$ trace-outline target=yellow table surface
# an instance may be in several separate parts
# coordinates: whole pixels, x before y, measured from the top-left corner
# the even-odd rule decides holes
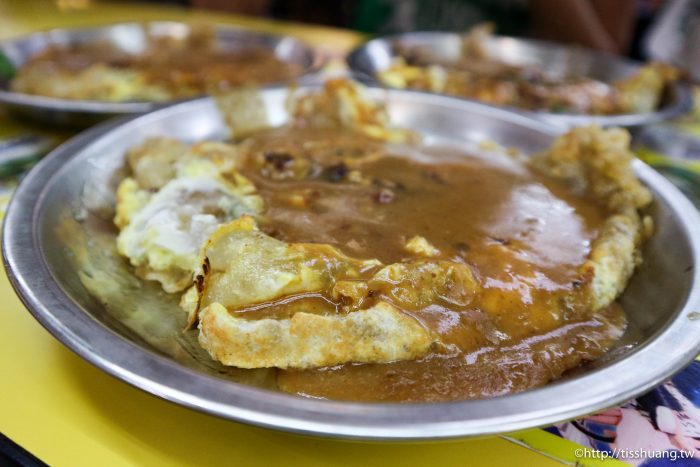
[[[15,295],[4,273],[0,273],[0,300],[3,319],[0,334],[0,431],[50,465],[266,465],[361,465],[365,466],[456,465],[563,465],[558,461],[512,441],[516,440],[571,464],[576,462],[573,453],[577,445],[539,430],[532,430],[512,435],[510,441],[500,437],[432,443],[410,443],[392,444],[349,442],[303,437],[247,426],[198,413],[161,400],[132,387],[91,366],[65,348],[34,320]],[[247,18],[224,14],[124,2],[101,3],[78,0],[49,1],[33,0],[0,0],[0,38],[12,37],[43,29],[132,20],[168,19],[194,21],[215,21],[297,36],[315,46],[340,55],[360,41],[361,37],[349,31]],[[605,466],[621,464],[608,459]],[[596,461],[586,461],[586,465],[596,465]]]
[[[234,25],[266,32],[293,35],[322,50],[343,53],[362,41],[361,35],[351,31],[312,25],[273,21],[265,19],[225,14],[210,11],[180,8],[167,5],[142,4],[125,1],[99,2],[87,0],[0,0],[0,39],[20,36],[31,32],[53,28],[86,26],[129,21],[171,20],[193,22],[212,22]]]

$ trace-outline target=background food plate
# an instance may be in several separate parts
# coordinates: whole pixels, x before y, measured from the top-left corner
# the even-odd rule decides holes
[[[100,41],[113,45],[120,49],[133,50],[146,43],[149,37],[162,37],[183,38],[190,34],[192,27],[186,23],[174,22],[148,22],[144,23],[122,23],[99,27],[68,29],[56,29],[10,40],[0,43],[0,103],[4,103],[13,112],[41,121],[54,124],[85,127],[111,116],[146,112],[166,105],[173,102],[111,102],[62,99],[14,92],[9,89],[9,83],[16,69],[20,68],[30,57],[54,45],[67,45]],[[229,51],[252,47],[270,50],[282,61],[299,65],[305,76],[318,71],[321,63],[319,58],[310,47],[294,37],[257,32],[230,26],[217,25],[214,29],[217,45]]]
[[[14,287],[29,310],[56,337],[88,361],[123,380],[170,401],[227,418],[300,433],[364,439],[431,439],[507,432],[573,418],[624,401],[658,384],[692,360],[700,350],[700,270],[700,216],[689,201],[668,181],[640,161],[634,162],[637,174],[657,199],[651,212],[657,227],[656,235],[645,245],[644,262],[621,298],[631,325],[618,346],[599,360],[544,388],[485,400],[422,404],[372,404],[307,399],[270,390],[270,371],[226,369],[212,362],[188,335],[181,332],[185,316],[177,307],[177,297],[166,296],[157,285],[138,281],[114,250],[116,230],[112,224],[115,185],[123,174],[125,150],[151,136],[171,136],[191,141],[227,137],[228,131],[213,99],[204,98],[178,104],[145,115],[101,125],[65,143],[35,167],[20,185],[7,212],[3,240],[4,263]],[[370,95],[386,100],[393,123],[424,133],[427,144],[455,144],[474,148],[487,139],[531,153],[548,147],[559,129],[524,116],[481,104],[431,94],[373,88]],[[272,126],[287,121],[286,105],[289,90],[271,87],[255,97]]]
[[[548,73],[565,75],[570,74],[582,75],[608,83],[628,77],[638,71],[642,64],[627,59],[578,47],[561,45],[543,41],[499,36],[493,36],[486,41],[486,48],[490,56],[516,66],[531,65],[543,65]],[[370,40],[350,53],[347,60],[352,71],[361,79],[377,84],[376,72],[388,69],[401,49],[419,47],[439,59],[450,62],[459,59],[463,35],[455,33],[431,32],[413,32]],[[687,86],[681,83],[676,83],[668,89],[659,108],[656,112],[641,114],[599,115],[584,115],[530,111],[514,108],[510,109],[556,124],[570,127],[593,123],[605,126],[638,126],[663,121],[688,111],[692,106],[692,95]]]

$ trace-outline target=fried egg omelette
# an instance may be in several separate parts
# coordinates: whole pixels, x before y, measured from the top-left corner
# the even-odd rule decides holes
[[[301,93],[290,101],[290,122],[282,127],[262,129],[229,143],[205,142],[192,145],[166,138],[149,139],[126,155],[131,174],[118,187],[115,223],[120,230],[116,245],[141,279],[158,281],[166,292],[182,294],[180,303],[201,346],[216,362],[240,368],[278,368],[277,383],[281,390],[308,396],[340,399],[405,401],[450,400],[497,395],[541,385],[610,349],[626,328],[624,313],[616,302],[641,260],[640,246],[654,228],[643,212],[653,199],[632,171],[628,132],[618,129],[578,128],[558,138],[548,150],[528,157],[490,144],[470,149],[422,144],[418,134],[392,125],[384,107],[368,97],[361,86],[346,80],[330,80],[322,90]]]
[[[608,83],[575,73],[551,73],[538,64],[525,65],[509,63],[489,53],[488,43],[492,40],[493,24],[483,24],[475,27],[463,36],[460,57],[453,61],[440,59],[419,45],[412,47],[399,47],[399,56],[395,58],[389,67],[376,73],[378,80],[388,86],[400,89],[416,89],[459,96],[494,104],[535,111],[570,114],[604,115],[650,113],[656,110],[661,102],[667,86],[679,78],[679,70],[661,63],[650,63],[641,67],[639,71],[623,79]]]
[[[64,99],[115,102],[135,101],[148,102],[172,101],[207,94],[224,92],[238,87],[260,85],[291,80],[303,74],[304,70],[302,66],[278,57],[273,50],[264,47],[251,40],[244,44],[220,44],[213,29],[198,24],[182,37],[156,34],[146,29],[142,31],[143,43],[125,43],[119,39],[112,41],[102,39],[64,44],[50,44],[32,55],[19,68],[9,84],[13,92]]]

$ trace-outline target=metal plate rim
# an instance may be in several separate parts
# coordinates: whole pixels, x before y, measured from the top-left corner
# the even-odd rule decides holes
[[[220,380],[191,370],[126,340],[87,315],[60,291],[52,279],[39,250],[34,224],[39,201],[48,181],[67,160],[77,155],[81,148],[119,128],[126,128],[173,111],[194,111],[211,99],[202,98],[143,115],[106,123],[74,138],[57,149],[28,174],[13,197],[5,219],[2,244],[4,265],[14,288],[33,316],[58,339],[80,356],[110,374],[161,398],[212,414],[260,426],[305,434],[354,439],[401,440],[441,439],[493,434],[546,425],[595,411],[628,399],[656,385],[691,361],[700,350],[700,320],[690,321],[688,314],[700,309],[700,287],[695,287],[676,318],[656,339],[605,370],[568,381],[562,381],[518,394],[483,400],[429,404],[369,404],[306,399]],[[635,168],[644,181],[662,192],[676,213],[683,212],[682,225],[691,240],[694,266],[700,264],[700,216],[690,202],[669,182],[645,164],[637,162]],[[450,98],[406,91],[381,91],[392,96],[403,96],[425,102],[436,99],[451,105],[508,115],[509,112]],[[609,374],[617,374],[623,389],[613,394],[597,389],[594,383]],[[554,136],[560,129],[511,113],[512,119]],[[639,368],[650,368],[653,375],[635,376],[620,370],[633,361]],[[576,398],[580,388],[587,388],[587,401]],[[696,284],[700,282],[697,267],[692,272]],[[563,400],[566,404],[552,406],[551,400]],[[494,410],[502,415],[498,417],[487,417]],[[668,352],[658,353],[659,342]],[[523,406],[537,409],[523,411]],[[168,377],[167,381],[158,380],[164,375]]]

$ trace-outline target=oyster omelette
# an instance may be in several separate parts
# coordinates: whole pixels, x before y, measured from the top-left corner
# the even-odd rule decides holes
[[[290,122],[282,127],[257,129],[228,142],[208,141],[191,144],[168,138],[150,138],[127,153],[130,174],[118,185],[115,223],[119,230],[116,246],[140,279],[158,282],[166,292],[181,295],[180,304],[203,349],[222,365],[246,369],[275,368],[278,389],[306,396],[347,400],[432,401],[487,397],[539,386],[608,351],[625,330],[626,320],[617,300],[641,259],[639,247],[652,230],[651,220],[641,212],[653,199],[633,173],[628,133],[620,129],[578,128],[558,138],[546,152],[527,157],[487,142],[470,149],[422,144],[419,134],[391,125],[385,107],[369,98],[364,88],[347,80],[330,80],[321,90],[309,91],[290,100]]]
[[[145,42],[139,46],[130,43],[119,46],[106,40],[52,45],[30,56],[10,82],[10,88],[15,92],[61,99],[118,102],[136,101],[145,102],[162,102],[227,91],[242,86],[260,85],[291,80],[304,74],[303,66],[281,59],[273,51],[249,41],[242,47],[227,46],[218,41],[214,30],[204,25],[193,26],[184,37],[155,34],[144,24],[141,32]]]
[[[398,56],[388,68],[377,73],[377,79],[386,86],[403,89],[407,88],[448,94],[494,104],[535,111],[570,114],[604,115],[649,113],[655,111],[660,104],[667,86],[679,79],[679,70],[661,63],[652,63],[645,65],[636,73],[621,80],[609,83],[574,73],[553,73],[545,69],[539,64],[512,64],[491,54],[488,45],[493,39],[493,24],[485,24],[475,27],[463,36],[459,56],[456,60],[442,60],[421,46],[399,47]]]

